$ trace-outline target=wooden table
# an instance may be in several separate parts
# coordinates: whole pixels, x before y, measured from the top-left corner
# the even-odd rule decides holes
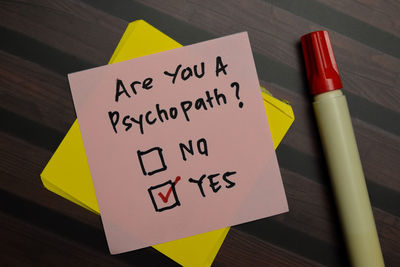
[[[151,1],[46,0],[28,1],[0,1],[1,45],[0,57],[1,117],[0,147],[1,161],[0,266],[155,266],[167,266],[176,264],[152,248],[148,248],[116,256],[109,255],[99,216],[71,203],[48,191],[42,185],[39,175],[76,117],[66,75],[71,72],[106,64],[129,22],[142,18],[184,45],[248,30],[261,83],[277,97],[288,100],[294,108],[296,120],[277,152],[290,209],[289,213],[237,226],[232,228],[214,262],[214,266],[306,266],[313,265],[346,266],[348,262],[312,110],[299,42],[301,35],[316,30],[329,30],[350,108],[384,256],[387,266],[400,266],[400,6],[400,1],[303,0],[299,1],[252,0],[248,1]]]

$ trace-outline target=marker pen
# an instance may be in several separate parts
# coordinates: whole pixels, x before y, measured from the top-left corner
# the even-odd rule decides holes
[[[379,266],[384,266],[384,264],[371,206],[356,142],[346,99],[341,90],[342,85],[330,41],[328,31],[317,31],[302,36],[301,41],[309,85],[314,99],[313,106],[325,156],[331,178],[331,181],[349,255],[352,266],[358,267]]]

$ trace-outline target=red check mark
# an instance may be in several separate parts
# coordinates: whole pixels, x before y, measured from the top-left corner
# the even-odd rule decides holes
[[[160,191],[158,194],[158,195],[162,200],[165,203],[167,203],[170,195],[172,191],[172,185],[167,192],[168,193],[164,196]],[[175,185],[180,181],[181,177],[179,176],[178,175],[173,183]]]

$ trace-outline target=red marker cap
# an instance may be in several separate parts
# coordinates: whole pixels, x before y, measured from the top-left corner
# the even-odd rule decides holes
[[[305,61],[307,76],[312,94],[315,95],[339,89],[343,87],[341,81],[336,61],[333,52],[328,32],[326,31],[315,31],[307,34],[301,37],[302,48]]]

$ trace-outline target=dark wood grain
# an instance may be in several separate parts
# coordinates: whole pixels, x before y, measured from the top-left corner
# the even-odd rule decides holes
[[[263,1],[240,2],[218,1],[218,5],[211,1],[186,1],[185,4],[175,1],[175,5],[164,1],[152,0],[141,2],[181,19],[218,36],[230,34],[244,30],[248,30],[252,44],[253,51],[279,61],[293,68],[298,71],[303,68],[303,62],[299,61],[296,45],[299,41],[299,36],[311,31],[321,29],[320,26]],[[400,81],[396,78],[400,73],[400,60],[383,54],[357,42],[330,31],[337,60],[342,71],[342,78],[348,85],[345,89],[355,94],[377,103],[384,105],[398,112],[400,108],[398,104],[400,100],[400,93],[396,90],[391,90]],[[369,78],[369,73],[374,73],[373,82]],[[244,11],[248,9],[252,11],[251,15]],[[225,12],[217,12],[221,9]]]
[[[0,52],[0,60],[3,64],[0,67],[0,81],[2,89],[8,93],[2,95],[2,100],[3,108],[29,119],[55,129],[62,132],[69,128],[71,124],[76,117],[74,111],[73,104],[66,77],[45,68],[35,63],[4,52]]]
[[[288,100],[294,109],[296,120],[277,151],[290,212],[232,228],[214,262],[214,266],[343,266],[348,264],[345,248],[312,111],[299,43],[300,36],[310,31],[322,29],[329,30],[349,104],[386,266],[400,266],[400,123],[400,54],[392,49],[400,41],[399,1],[330,1],[310,0],[299,2],[261,0],[241,1],[182,1],[140,0],[136,1],[74,0],[23,0],[19,1],[0,1],[0,30],[2,37],[0,44],[0,111],[1,117],[0,148],[0,188],[2,204],[0,212],[1,266],[133,266],[171,266],[176,264],[152,248],[148,248],[115,256],[109,255],[101,223],[100,217],[46,190],[39,179],[41,172],[76,117],[66,75],[71,72],[106,64],[129,22],[138,19],[144,19],[184,45],[241,31],[248,31],[261,83],[277,97]],[[312,10],[319,10],[329,17],[319,18]],[[339,22],[351,23],[348,29]],[[373,34],[384,39],[375,41]],[[359,26],[360,34],[353,30]]]
[[[219,255],[214,262],[215,266],[243,266],[243,262],[246,262],[248,266],[322,266],[316,262],[311,261],[298,255],[289,253],[275,246],[256,238],[256,237],[249,235],[235,229],[231,229],[220,251]]]
[[[72,242],[66,238],[52,233],[44,229],[34,226],[23,220],[19,220],[6,214],[0,213],[0,218],[2,222],[2,239],[10,242],[1,242],[2,257],[1,258],[2,266],[54,266],[62,264],[66,266],[79,266],[83,265],[94,266],[109,266],[113,265],[118,266],[128,266],[130,265],[107,256],[106,251],[100,252],[95,252],[90,249],[86,248],[78,243]]]
[[[398,37],[400,37],[399,29],[400,25],[400,18],[398,15],[400,12],[400,2],[395,0],[383,0],[369,1],[365,3],[365,1],[359,0],[355,1],[351,0],[344,1],[324,0],[317,0],[319,2],[348,15],[358,19],[363,22],[368,23],[384,31],[389,32]]]
[[[103,15],[92,8],[85,6],[84,8],[79,2],[69,1],[12,1],[1,3],[0,15],[2,18],[1,25],[11,30],[23,33],[28,36],[39,41],[66,53],[73,55],[83,60],[99,65],[105,64],[111,56],[127,24],[107,16]],[[106,34],[107,38],[103,38]]]

